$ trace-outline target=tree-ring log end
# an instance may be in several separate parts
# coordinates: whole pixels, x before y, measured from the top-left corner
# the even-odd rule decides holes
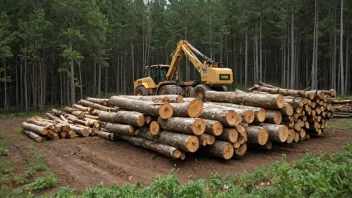
[[[259,133],[258,136],[258,143],[261,145],[265,145],[268,140],[268,135],[269,137],[267,130],[263,128],[262,128]]]
[[[202,113],[203,109],[203,102],[202,100],[197,98],[197,99],[192,100],[189,104],[187,110],[187,114],[188,112],[189,117],[193,118],[197,117]]]
[[[284,107],[284,96],[282,95],[278,95],[277,100],[276,98],[277,107],[281,109]]]
[[[154,135],[157,135],[158,134],[160,130],[160,126],[157,121],[152,121],[150,124],[149,128],[150,132]]]
[[[192,130],[195,135],[202,135],[206,129],[206,125],[204,120],[202,119],[197,119],[193,122],[192,126]]]
[[[172,117],[173,113],[173,108],[170,104],[166,103],[164,104],[162,104],[159,108],[159,113],[160,117],[164,119],[168,119],[168,118]]]
[[[213,126],[213,131],[215,136],[220,136],[223,132],[223,125],[219,122],[215,122]]]
[[[187,148],[189,152],[193,153],[197,151],[199,147],[200,142],[199,141],[198,137],[196,136],[190,136],[186,141],[186,148]]]
[[[235,111],[231,110],[229,110],[226,115],[226,120],[227,124],[230,124],[228,125],[233,126],[237,124],[237,119],[236,121],[237,117],[237,113]]]

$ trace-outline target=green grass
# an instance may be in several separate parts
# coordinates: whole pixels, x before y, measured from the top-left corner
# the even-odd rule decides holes
[[[329,124],[328,127],[328,128],[332,128],[347,129],[347,130],[352,129],[352,118],[345,118],[341,119],[332,119]]]
[[[269,197],[352,197],[352,143],[346,143],[344,150],[333,154],[322,154],[318,157],[308,153],[301,159],[291,163],[288,163],[284,154],[281,161],[277,161],[271,165],[256,168],[253,173],[243,173],[236,176],[222,176],[216,173],[212,174],[211,179],[205,179],[193,180],[181,186],[176,176],[176,170],[164,177],[161,176],[152,178],[152,184],[144,187],[140,184],[119,186],[113,185],[106,187],[101,183],[94,188],[87,188],[82,194],[76,195],[74,190],[67,187],[61,188],[58,193],[42,195],[45,197],[137,197],[148,198],[161,197],[176,198],[183,197],[187,198],[200,197],[215,197],[220,198],[243,197]]]
[[[35,181],[24,186],[23,189],[26,191],[39,191],[49,189],[55,186],[57,179],[53,173],[48,172],[42,177],[38,177]]]

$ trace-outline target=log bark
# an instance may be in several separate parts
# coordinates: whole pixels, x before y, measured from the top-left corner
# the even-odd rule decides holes
[[[99,104],[105,106],[109,106],[109,99],[105,99],[97,98],[96,98],[89,97],[85,99],[90,102]]]
[[[206,108],[220,109],[229,110],[235,111],[238,115],[241,115],[241,120],[245,121],[247,123],[252,123],[254,121],[255,115],[253,110],[249,109],[240,109],[233,107],[219,105],[213,104],[206,104]]]
[[[294,129],[290,129],[289,128],[288,133],[287,143],[292,143],[293,142],[295,137],[295,133]]]
[[[89,135],[91,131],[90,129],[86,127],[84,128],[79,127],[75,125],[70,125],[70,130],[74,131],[75,133],[81,136],[85,137],[89,136]]]
[[[115,123],[111,123],[107,122],[104,127],[106,129],[112,132],[120,134],[131,134],[135,131],[133,126],[129,125]]]
[[[43,141],[43,138],[37,134],[31,131],[25,130],[21,131],[27,136],[35,141],[40,143],[41,142]]]
[[[248,90],[253,90],[257,91],[264,92],[272,94],[280,94],[286,96],[305,96],[306,92],[303,90],[284,89],[280,88],[273,88],[262,86],[257,84],[253,87]]]
[[[206,126],[206,124],[203,119],[195,118],[194,118],[172,117],[166,120],[159,117],[158,122],[161,128],[165,130],[170,131],[180,132],[188,134],[201,135],[205,132]]]
[[[177,103],[183,103],[184,101],[183,96],[177,95],[165,95],[147,96],[136,96],[126,95],[122,95],[119,97],[123,97],[136,100],[149,101],[156,102],[160,102]]]
[[[182,159],[181,156],[183,156],[183,152],[176,148],[172,146],[162,144],[153,142],[154,141],[147,140],[143,138],[130,136],[126,135],[118,135],[118,138],[122,139],[136,146],[151,150],[164,155],[168,157],[172,157],[174,159]]]
[[[266,110],[266,116],[265,123],[267,123],[280,124],[282,121],[282,115],[280,111],[270,110]]]
[[[173,116],[178,117],[190,117],[192,118],[197,117],[202,113],[203,109],[203,101],[200,99],[195,99],[190,102],[178,103],[170,103],[170,104],[173,108]]]
[[[236,129],[232,128],[224,128],[223,132],[219,137],[218,135],[217,139],[229,141],[229,142],[234,143],[237,141],[238,137],[238,131],[237,133]]]
[[[31,131],[39,135],[47,135],[48,133],[48,132],[44,127],[35,125],[34,124],[30,124],[26,122],[22,122],[22,127],[24,130]]]
[[[207,91],[205,95],[206,101],[222,102],[238,104],[240,104],[259,107],[277,109],[282,109],[284,106],[284,98],[282,95],[266,94],[268,95],[262,94],[256,94],[241,92],[225,92]]]
[[[111,112],[101,111],[98,117],[99,120],[107,122],[115,123],[119,123],[131,125],[139,127],[143,126],[145,123],[145,118],[143,114],[135,111],[126,111],[120,110],[122,111],[115,112]]]
[[[149,129],[153,135],[157,135],[158,134],[160,130],[160,126],[158,122],[156,121],[152,121],[149,126]]]
[[[99,131],[97,134],[98,136],[109,140],[111,139],[111,133],[106,132],[102,131]]]
[[[83,105],[73,104],[72,107],[81,111],[85,111],[89,112],[92,110],[88,107],[82,106]]]
[[[269,138],[271,141],[280,142],[286,142],[288,137],[288,127],[284,125],[276,125],[272,124],[262,123],[258,125],[266,129],[268,133],[269,137]]]
[[[220,122],[212,120],[204,119],[203,119],[206,125],[206,128],[205,133],[211,134],[217,136],[221,135],[223,132],[223,126]]]
[[[81,99],[78,103],[88,107],[90,107],[94,109],[103,110],[101,111],[115,112],[116,110],[116,108],[110,107],[108,107],[95,103],[85,100]]]
[[[282,115],[291,116],[292,116],[294,112],[293,108],[290,104],[286,103],[285,103],[284,107],[281,111]]]
[[[127,99],[122,97],[114,96],[110,98],[110,103],[122,109],[126,109],[127,110],[140,112],[149,115],[155,116],[159,116],[164,119],[166,119],[170,118],[173,114],[173,107],[169,104],[168,103],[162,104],[155,104],[154,102],[142,101]]]
[[[265,116],[266,112],[264,108],[256,107],[247,106],[234,104],[228,103],[210,102],[205,104],[206,106],[207,104],[212,105],[216,105],[225,107],[229,107],[237,109],[248,110],[252,110],[254,113],[254,122],[264,122],[265,118]]]
[[[241,144],[239,148],[235,148],[234,150],[236,155],[239,156],[244,156],[245,152],[246,154],[247,148],[247,143],[242,143],[244,144]]]
[[[46,129],[52,129],[54,128],[52,123],[50,123],[43,121],[39,121],[33,118],[31,118],[27,120],[28,123],[33,124],[44,127]]]
[[[228,110],[215,108],[205,107],[207,108],[204,108],[200,116],[200,118],[214,120],[218,121],[227,126],[234,126],[240,123],[240,120],[237,120],[237,114],[236,112],[232,110]]]
[[[250,126],[246,127],[247,136],[248,138],[247,142],[252,143],[263,145],[265,145],[268,140],[268,135],[269,137],[267,130],[265,128],[257,126]]]
[[[214,144],[201,148],[201,152],[208,154],[206,155],[211,155],[213,156],[222,158],[227,160],[232,158],[232,157],[234,154],[234,148],[233,144],[229,143],[230,142],[224,141],[216,140]]]

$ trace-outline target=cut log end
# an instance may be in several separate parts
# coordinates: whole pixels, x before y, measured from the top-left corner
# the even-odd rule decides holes
[[[166,103],[164,104],[162,104],[159,109],[159,114],[161,118],[166,119],[170,118],[173,114],[173,108],[170,104]]]
[[[192,126],[192,130],[195,135],[202,135],[206,129],[206,124],[203,119],[197,119],[193,122]]]
[[[198,137],[197,139],[197,136],[191,136],[186,140],[186,144],[185,144],[188,151],[192,153],[197,151],[199,147],[199,143],[200,144]]]
[[[237,113],[235,111],[231,110],[229,110],[226,115],[226,121],[230,126],[234,126],[234,125],[238,124],[237,117]]]
[[[281,142],[283,142],[287,141],[289,134],[288,129],[289,128],[283,125],[279,128],[279,138]]]
[[[257,113],[257,118],[259,122],[264,122],[264,121],[266,117],[266,110],[264,108],[260,108]]]
[[[238,156],[242,156],[246,153],[247,149],[247,144],[245,143],[239,146],[241,147],[238,148],[233,149],[235,150],[235,154]]]
[[[277,107],[281,109],[284,107],[284,96],[282,95],[278,95],[277,100],[276,98]]]
[[[189,116],[190,117],[192,118],[197,117],[202,113],[203,109],[203,101],[200,99],[195,99],[191,101],[188,106],[187,112]]]
[[[268,134],[267,130],[263,128],[262,128],[259,133],[258,136],[258,143],[261,145],[265,145],[268,140],[269,135]]]
[[[219,122],[216,121],[212,126],[212,131],[215,136],[218,136],[222,134],[223,132],[223,125]]]
[[[286,110],[285,108],[286,115],[291,116],[292,116],[294,112],[293,108],[290,104],[286,104]]]
[[[157,135],[159,133],[160,129],[160,127],[157,121],[152,121],[150,124],[149,128],[150,132],[154,135]]]
[[[246,111],[246,112],[244,116],[244,121],[247,123],[252,123],[253,122],[255,117],[254,112],[253,110],[250,110]]]
[[[294,129],[290,129],[288,130],[288,134],[287,141],[285,141],[289,144],[293,142],[295,137],[295,133]]]

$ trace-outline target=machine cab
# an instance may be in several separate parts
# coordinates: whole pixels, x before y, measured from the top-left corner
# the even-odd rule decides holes
[[[146,66],[146,71],[145,76],[148,77],[152,78],[154,82],[156,85],[162,82],[166,81],[166,75],[169,69],[169,65],[164,65],[158,64],[160,65],[156,65]],[[178,75],[176,74],[174,78],[174,80],[176,80],[178,79]]]

